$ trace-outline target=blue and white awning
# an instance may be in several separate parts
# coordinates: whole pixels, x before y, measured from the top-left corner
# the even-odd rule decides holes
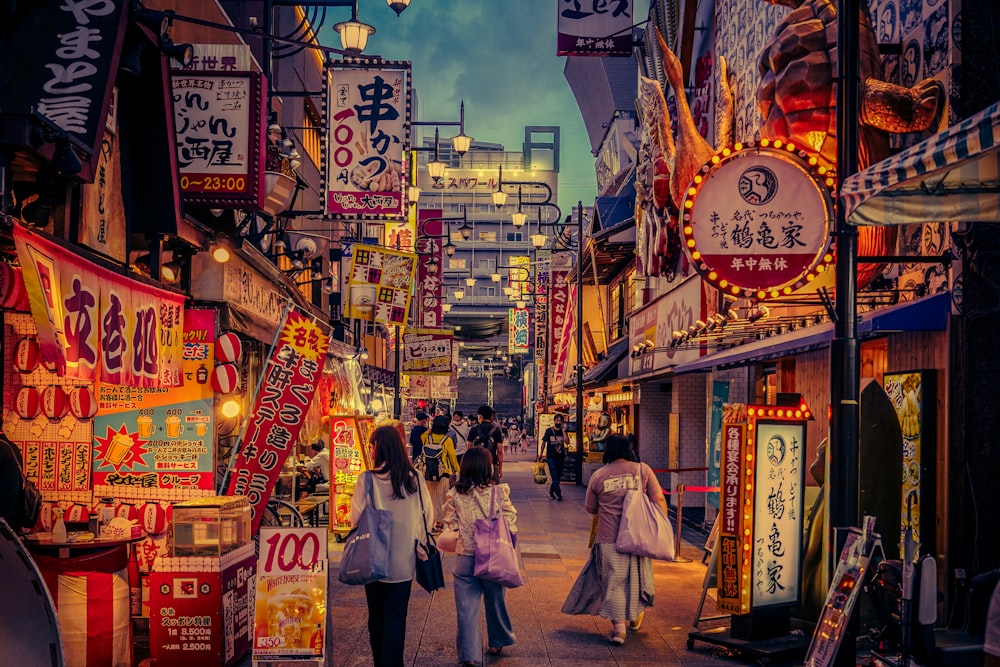
[[[845,206],[848,223],[856,225],[890,225],[942,221],[985,222],[1000,222],[1000,102],[932,137],[874,165],[846,179],[841,190],[840,201]]]

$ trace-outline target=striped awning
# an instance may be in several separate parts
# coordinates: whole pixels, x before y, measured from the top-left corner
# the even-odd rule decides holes
[[[846,179],[841,190],[840,200],[845,209],[848,223],[858,225],[891,225],[954,220],[966,222],[1000,222],[1000,102],[932,137],[874,165]]]

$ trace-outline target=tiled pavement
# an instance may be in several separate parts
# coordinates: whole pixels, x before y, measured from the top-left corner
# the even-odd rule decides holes
[[[699,642],[690,650],[685,647],[696,612],[706,567],[701,563],[704,537],[693,532],[682,544],[681,555],[691,562],[654,563],[656,605],[648,610],[642,629],[629,634],[624,646],[611,646],[607,641],[611,623],[599,617],[565,615],[559,610],[577,574],[587,560],[590,517],[583,508],[584,487],[564,485],[564,503],[548,499],[548,486],[533,484],[530,455],[509,456],[503,479],[511,484],[513,501],[518,510],[519,544],[525,566],[527,585],[507,592],[508,606],[518,641],[499,657],[483,655],[482,664],[509,667],[582,664],[588,667],[673,665],[695,667],[714,665],[748,665],[754,662],[732,656],[722,648]],[[452,555],[446,553],[444,567],[447,587],[431,596],[414,584],[409,610],[405,653],[407,666],[457,665],[455,610],[451,583]],[[329,613],[332,623],[332,664],[336,667],[353,667],[372,664],[366,629],[367,615],[363,588],[346,586],[336,581],[342,546],[331,539],[331,577],[333,581]],[[703,615],[714,613],[714,602],[708,600]]]

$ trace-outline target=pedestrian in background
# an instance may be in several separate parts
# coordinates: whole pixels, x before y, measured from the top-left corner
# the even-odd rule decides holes
[[[455,444],[456,457],[460,465],[462,457],[468,448],[468,435],[470,428],[461,410],[456,410],[452,415],[452,419],[450,423],[450,430],[449,435],[453,440]]]
[[[434,520],[431,502],[426,486],[410,462],[400,430],[393,425],[383,425],[374,430],[371,440],[374,451],[374,469],[360,473],[357,485],[358,489],[366,488],[366,476],[370,478],[376,506],[391,513],[391,522],[388,576],[379,581],[364,585],[368,609],[368,629],[374,665],[378,667],[400,667],[404,665],[403,650],[405,643],[406,621],[412,581],[415,571],[415,542],[425,539],[423,509],[427,508],[429,522]],[[355,493],[352,498],[349,518],[352,526],[358,522],[367,502],[367,493]]]
[[[620,645],[625,642],[627,626],[637,631],[642,624],[645,607],[653,605],[654,591],[652,561],[648,558],[618,552],[616,545],[624,500],[627,490],[637,488],[646,494],[667,516],[667,507],[660,484],[649,465],[629,461],[630,449],[628,439],[615,433],[607,438],[604,459],[605,465],[594,472],[588,484],[585,499],[585,510],[597,516],[598,527],[590,559],[579,576],[599,576],[602,593],[599,615],[612,621],[612,631],[609,637],[610,644]]]
[[[444,521],[446,528],[458,532],[454,576],[454,592],[458,629],[456,641],[459,660],[463,667],[474,667],[482,653],[482,641],[480,633],[480,605],[485,607],[489,655],[500,656],[503,648],[516,642],[505,599],[505,588],[498,583],[475,577],[475,523],[477,519],[489,518],[491,501],[493,473],[492,456],[484,447],[472,447],[465,453],[455,487],[448,493],[444,508]],[[501,509],[513,535],[517,532],[516,522],[517,512],[510,499],[510,486],[504,483],[496,486],[502,498]]]
[[[479,423],[468,432],[469,446],[481,446],[489,450],[494,464],[493,469],[494,483],[498,483],[502,477],[503,457],[503,435],[502,430],[498,424],[494,423],[495,411],[489,405],[481,405],[476,412]]]
[[[553,426],[547,428],[543,435],[542,442],[544,446],[545,457],[549,470],[551,481],[549,494],[551,499],[562,501],[562,496],[560,482],[565,462],[568,437],[562,415],[558,414],[554,418]]]
[[[443,528],[440,518],[443,514],[443,506],[452,475],[458,475],[459,465],[456,455],[454,442],[449,435],[449,418],[443,414],[434,417],[430,430],[422,435],[422,453],[424,460],[424,477],[429,491],[437,522],[428,525],[433,525],[432,533],[440,533]],[[432,465],[432,459],[437,459],[437,465]]]
[[[408,438],[411,450],[411,461],[415,461],[421,452],[422,446],[422,436],[428,429],[428,417],[427,413],[422,411],[415,414],[415,423],[411,430]]]

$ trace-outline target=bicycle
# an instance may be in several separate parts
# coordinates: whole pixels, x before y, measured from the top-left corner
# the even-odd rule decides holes
[[[305,523],[303,518],[293,503],[277,498],[271,498],[268,502],[262,518],[261,525],[268,526],[303,527]]]

